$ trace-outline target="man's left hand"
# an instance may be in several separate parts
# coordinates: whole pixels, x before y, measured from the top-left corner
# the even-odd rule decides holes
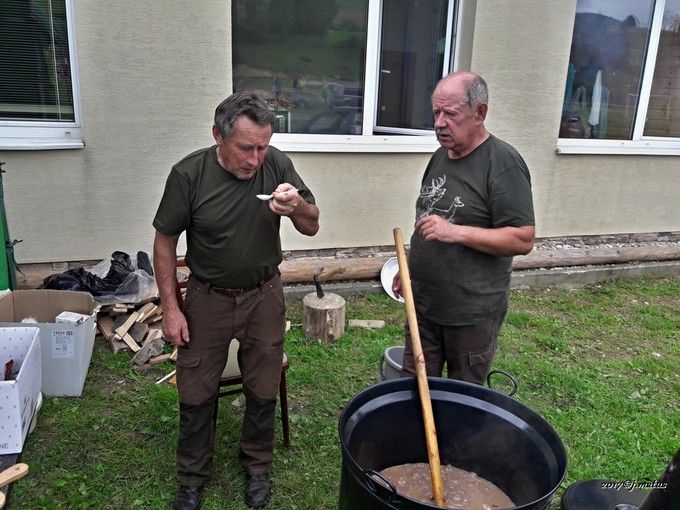
[[[416,223],[415,228],[425,241],[433,241],[435,240],[446,243],[457,242],[456,235],[456,230],[462,228],[458,225],[452,224],[441,217],[436,215],[431,215],[423,218]]]

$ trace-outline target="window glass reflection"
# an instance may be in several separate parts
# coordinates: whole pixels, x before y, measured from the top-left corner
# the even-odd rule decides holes
[[[443,69],[447,20],[448,0],[423,0],[417,1],[383,0],[383,22],[381,40],[381,55],[377,117],[378,127],[388,127],[422,129],[433,129],[433,122],[430,98],[435,85],[444,73]]]
[[[368,0],[267,0],[232,0],[234,86],[235,90],[258,90],[264,93],[272,110],[278,114],[274,132],[360,134],[363,103],[367,12]]]
[[[666,0],[653,80],[644,132],[644,136],[680,137],[680,0]]]
[[[560,131],[560,138],[630,139],[636,114],[654,4],[654,0],[620,0],[613,2],[606,0],[578,0]]]

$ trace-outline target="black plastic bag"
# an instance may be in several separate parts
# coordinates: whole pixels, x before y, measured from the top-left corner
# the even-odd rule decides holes
[[[115,293],[118,287],[120,282],[111,282],[97,276],[81,268],[74,268],[59,274],[54,274],[49,276],[44,279],[40,289],[63,290],[80,291],[89,292],[94,296]]]
[[[152,267],[148,255],[141,251],[137,253],[137,258],[143,267],[137,269],[135,263],[128,254],[120,251],[114,251],[109,261],[103,261],[89,271],[80,268],[70,269],[62,273],[49,276],[43,280],[43,284],[39,288],[44,289],[81,291],[91,293],[97,301],[114,301],[137,302],[149,296],[155,286]]]

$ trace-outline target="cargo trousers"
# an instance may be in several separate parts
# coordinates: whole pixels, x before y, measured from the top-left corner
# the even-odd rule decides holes
[[[247,474],[253,475],[267,472],[273,460],[276,400],[279,389],[281,369],[284,352],[285,304],[281,279],[277,272],[271,279],[240,295],[224,295],[225,289],[216,288],[193,277],[189,279],[183,311],[188,323],[190,343],[178,349],[177,366],[177,383],[180,419],[177,452],[179,484],[201,487],[206,484],[211,472],[215,438],[213,415],[216,411],[218,383],[227,361],[230,342],[234,339],[239,340],[238,361],[243,379],[243,393],[246,401],[240,442],[239,461]]]
[[[431,377],[442,377],[443,368],[446,363],[447,378],[461,380],[483,385],[491,368],[497,345],[499,333],[507,311],[503,310],[480,324],[461,326],[447,326],[436,323],[426,318],[417,312],[418,331],[425,361],[427,375]],[[410,332],[408,322],[405,326],[406,341],[401,375],[405,377],[417,375]]]

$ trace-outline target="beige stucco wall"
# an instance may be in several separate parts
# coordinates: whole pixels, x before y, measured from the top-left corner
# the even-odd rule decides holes
[[[0,151],[0,160],[7,162],[4,178],[6,208],[11,237],[24,240],[15,249],[19,263],[103,259],[114,250],[151,252],[153,233],[151,222],[170,166],[189,151],[211,144],[210,125],[215,105],[231,91],[229,5],[221,0],[202,0],[198,10],[195,3],[158,0],[106,2],[99,0],[75,3],[85,148],[80,150],[36,151]],[[487,79],[492,93],[488,129],[518,147],[530,166],[533,178],[539,236],[680,230],[679,214],[674,196],[680,182],[677,158],[668,157],[556,155],[555,150],[575,1],[478,0],[473,11],[472,52],[464,59]],[[392,228],[401,227],[407,239],[412,227],[413,205],[428,154],[290,153],[300,173],[314,191],[321,210],[321,230],[315,238],[302,237],[284,221],[283,240],[285,250],[384,245],[393,244]]]

